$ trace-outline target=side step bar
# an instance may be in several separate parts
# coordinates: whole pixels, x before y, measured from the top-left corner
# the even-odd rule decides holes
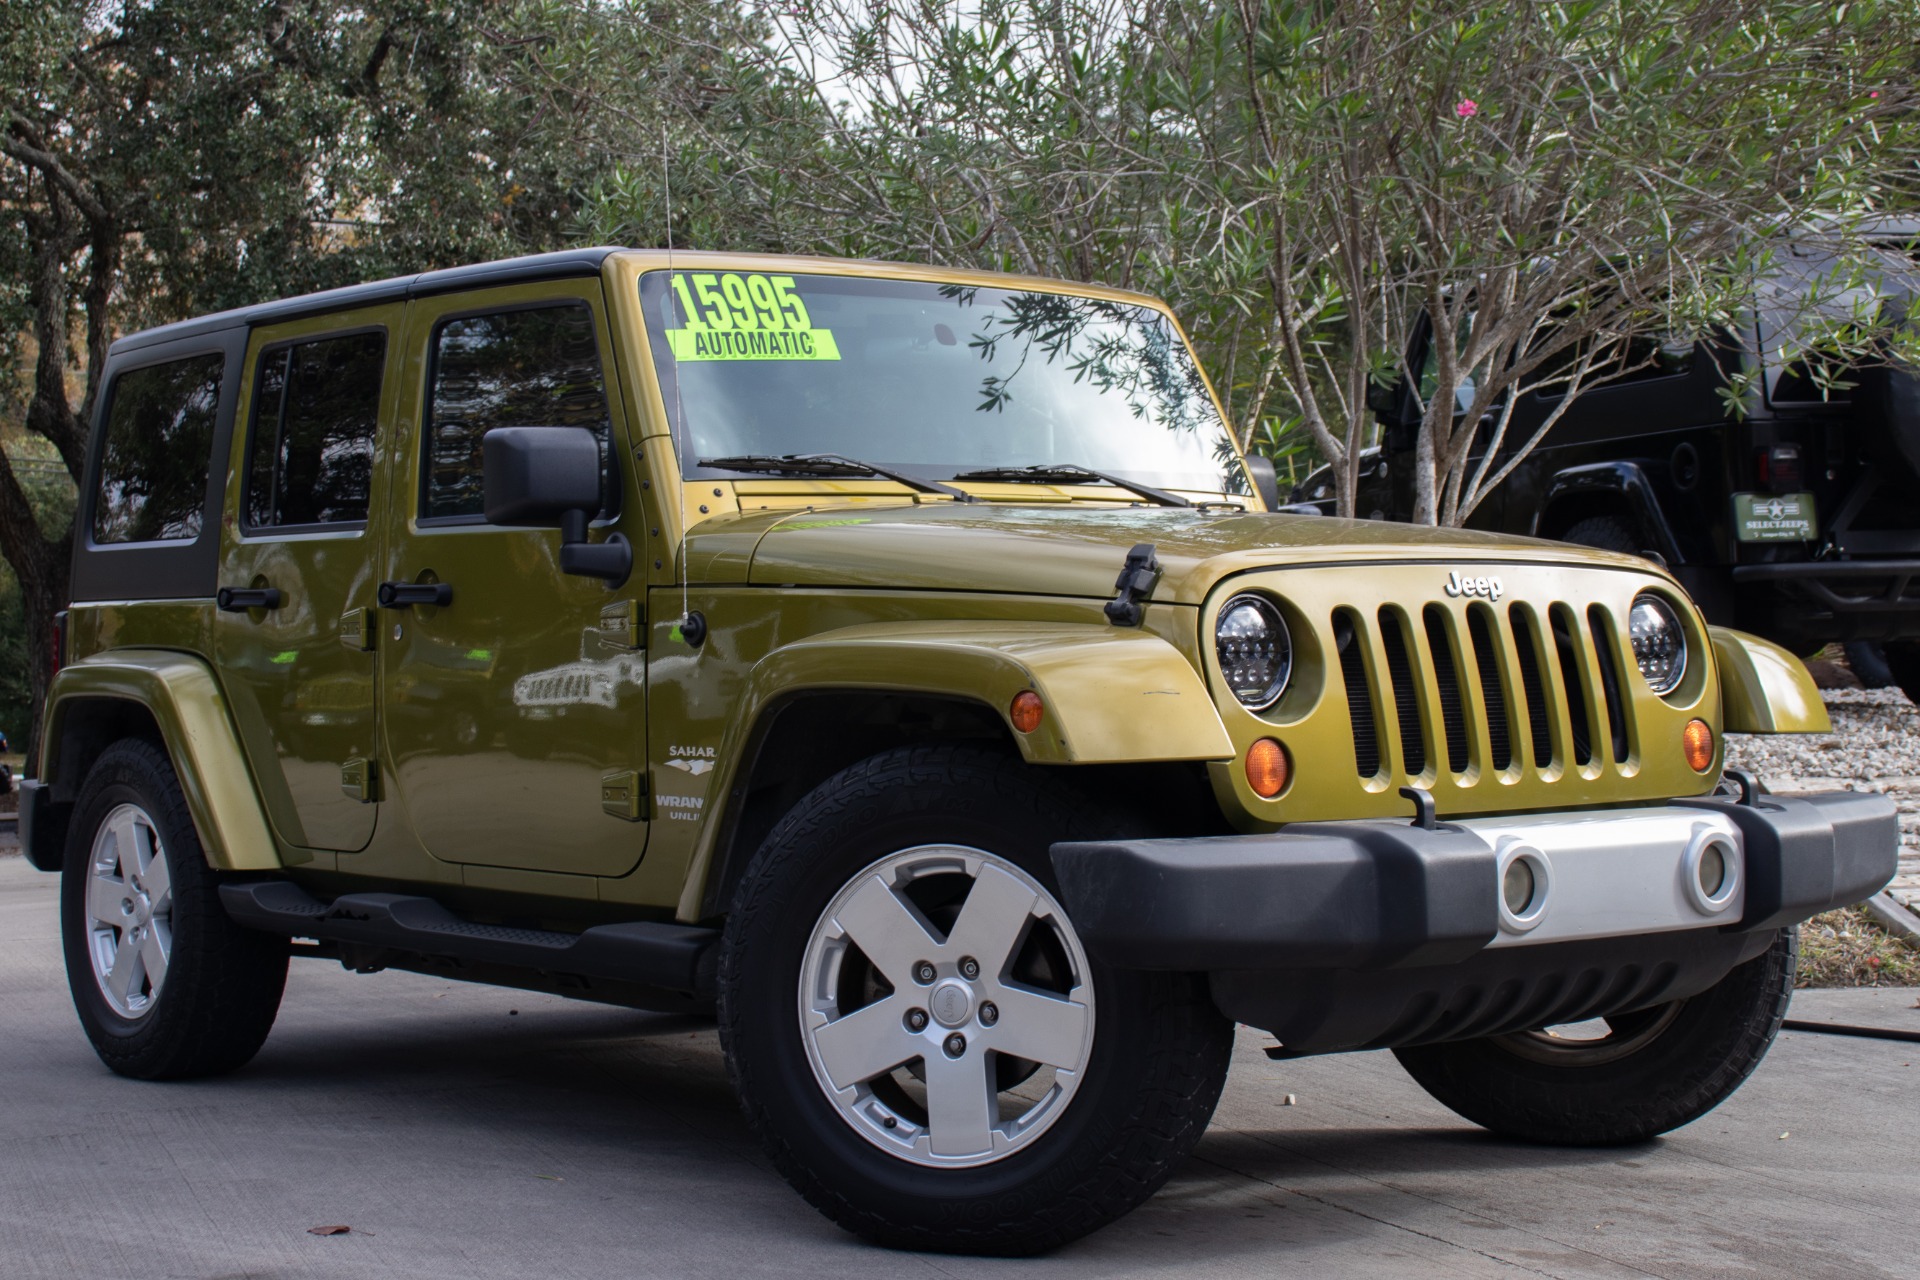
[[[576,934],[474,923],[460,919],[432,898],[382,893],[354,893],[324,904],[290,881],[268,880],[220,885],[221,898],[230,917],[238,924],[268,932],[451,959],[467,963],[636,984],[676,992],[709,995],[713,987],[713,960],[720,935],[717,930],[662,922],[631,922],[595,926]]]

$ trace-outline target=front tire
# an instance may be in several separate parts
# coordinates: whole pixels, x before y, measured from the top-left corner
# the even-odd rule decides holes
[[[1395,1050],[1402,1065],[1429,1094],[1461,1116],[1504,1136],[1557,1145],[1602,1146],[1641,1143],[1704,1116],[1738,1089],[1763,1058],[1779,1028],[1790,1001],[1797,962],[1797,929],[1782,930],[1766,952],[1732,971],[1716,985],[1694,997],[1606,1019],[1608,1034],[1590,1039],[1561,1038],[1539,1031]]]
[[[960,1253],[1033,1254],[1075,1239],[1122,1215],[1155,1192],[1202,1135],[1224,1084],[1232,1031],[1195,976],[1114,970],[1088,959],[1058,899],[1048,851],[1053,841],[1095,835],[1102,816],[1011,758],[959,748],[908,748],[885,753],[843,771],[811,793],[773,831],[745,874],[725,930],[719,1004],[721,1042],[748,1117],[779,1170],[814,1205],[840,1225],[887,1246]]]
[[[99,754],[79,792],[65,850],[61,903],[63,943],[70,990],[81,1024],[102,1061],[117,1074],[144,1079],[176,1079],[225,1073],[246,1063],[259,1050],[276,1017],[288,965],[287,944],[278,937],[242,928],[228,918],[167,754],[149,740],[123,739]]]

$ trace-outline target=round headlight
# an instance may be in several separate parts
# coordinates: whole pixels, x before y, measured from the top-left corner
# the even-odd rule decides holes
[[[1637,667],[1650,688],[1656,695],[1667,695],[1681,683],[1687,667],[1687,644],[1677,613],[1665,600],[1651,593],[1643,593],[1634,598],[1629,617],[1629,631]]]
[[[1284,692],[1291,670],[1291,635],[1276,605],[1261,596],[1245,594],[1231,598],[1220,610],[1216,624],[1216,654],[1226,683],[1241,703],[1257,711],[1272,705]]]

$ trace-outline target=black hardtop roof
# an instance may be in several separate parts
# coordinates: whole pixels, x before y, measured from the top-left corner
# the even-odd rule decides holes
[[[512,258],[392,278],[248,306],[197,317],[130,334],[115,341],[109,352],[117,354],[164,342],[214,333],[232,328],[296,319],[308,315],[480,286],[599,274],[607,256],[620,250],[616,247],[600,246]]]

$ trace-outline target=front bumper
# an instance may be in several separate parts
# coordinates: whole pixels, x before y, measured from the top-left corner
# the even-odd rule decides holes
[[[1894,805],[1882,795],[1843,792],[1815,796],[1688,799],[1653,808],[1512,816],[1422,827],[1399,821],[1294,824],[1266,835],[1058,844],[1052,852],[1066,906],[1085,945],[1098,959],[1123,967],[1208,972],[1217,1002],[1231,1018],[1272,1030],[1290,1050],[1303,1053],[1457,1039],[1572,1021],[1696,994],[1766,947],[1775,930],[1870,895],[1889,880],[1897,867],[1898,829]],[[1531,858],[1545,887],[1529,922],[1502,908],[1501,874],[1514,857]],[[1700,892],[1698,867],[1709,843],[1730,869],[1715,893]]]

